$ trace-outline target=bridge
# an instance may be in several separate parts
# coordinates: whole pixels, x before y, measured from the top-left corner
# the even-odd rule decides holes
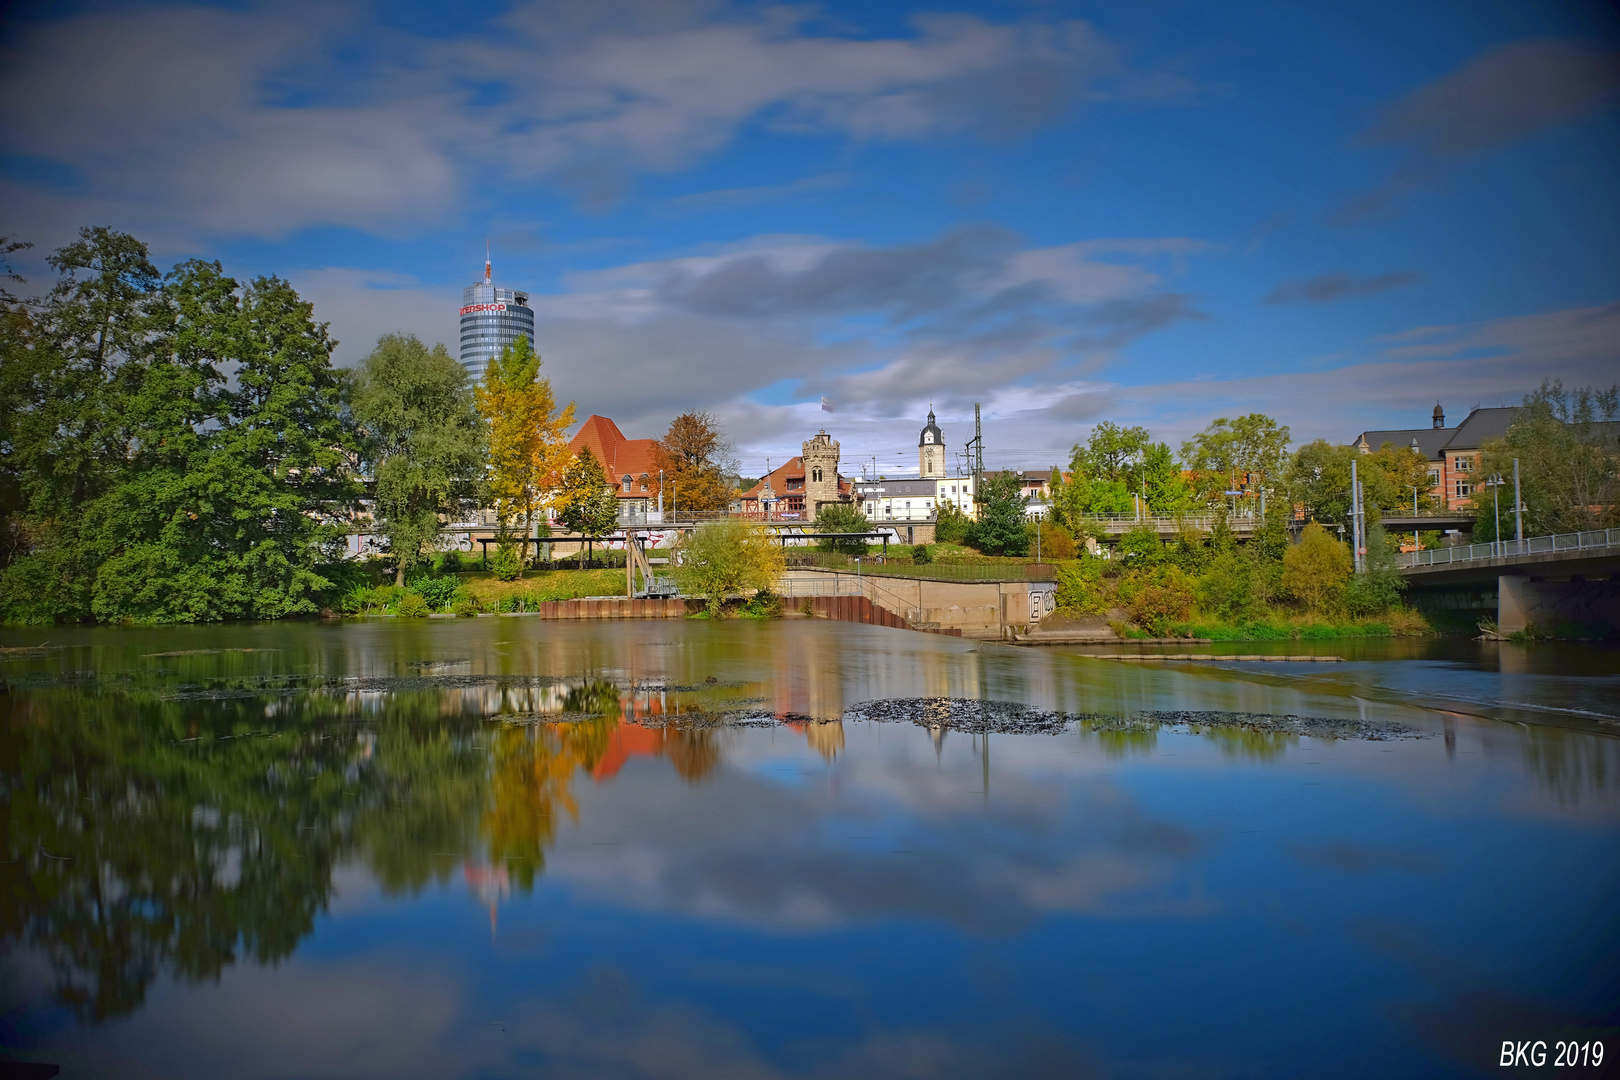
[[[1397,555],[1397,564],[1420,606],[1486,609],[1490,593],[1494,592],[1498,633],[1508,634],[1532,628],[1572,628],[1581,633],[1613,633],[1620,629],[1620,529],[1604,529],[1439,548]]]

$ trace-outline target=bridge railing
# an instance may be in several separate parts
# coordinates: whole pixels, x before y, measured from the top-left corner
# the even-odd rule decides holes
[[[1602,529],[1529,538],[1522,541],[1504,540],[1440,548],[1397,555],[1397,565],[1402,568],[1438,566],[1475,561],[1571,551],[1575,552],[1620,547],[1620,529]]]

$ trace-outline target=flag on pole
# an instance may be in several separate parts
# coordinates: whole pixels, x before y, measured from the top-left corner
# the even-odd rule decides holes
[[[835,406],[823,395],[820,400],[820,407],[822,411],[830,413],[835,412]]]

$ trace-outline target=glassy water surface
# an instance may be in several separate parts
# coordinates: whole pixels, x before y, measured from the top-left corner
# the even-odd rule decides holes
[[[1322,644],[1346,663],[1133,663],[827,622],[697,624],[481,620],[6,633],[0,655],[5,858],[0,916],[0,1037],[6,1057],[61,1063],[64,1077],[930,1076],[1465,1076],[1493,1072],[1504,1039],[1606,1037],[1612,1065],[1620,1016],[1620,660],[1611,648],[1430,642]]]

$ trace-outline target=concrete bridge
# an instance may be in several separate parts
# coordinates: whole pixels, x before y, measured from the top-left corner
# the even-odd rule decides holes
[[[1506,635],[1536,626],[1550,630],[1613,634],[1620,631],[1620,528],[1440,548],[1397,555],[1397,563],[1419,607],[1486,611],[1494,605],[1498,631]]]

